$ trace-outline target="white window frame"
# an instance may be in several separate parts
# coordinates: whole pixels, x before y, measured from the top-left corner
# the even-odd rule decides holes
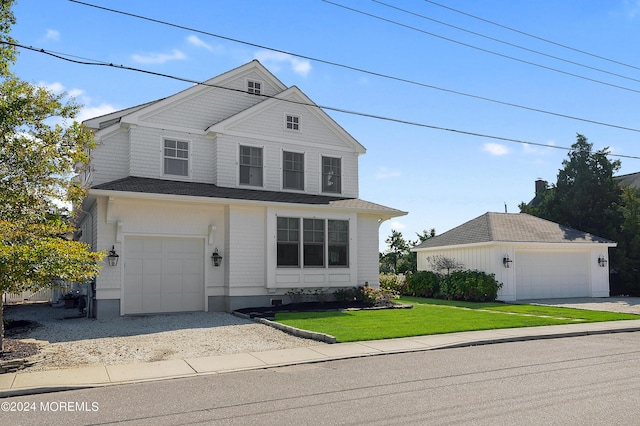
[[[277,225],[277,220],[280,218],[288,221],[293,220],[297,222],[297,227],[295,231],[299,234],[297,241],[287,240],[280,241],[277,235],[276,237],[277,245],[282,244],[286,246],[291,246],[295,245],[297,251],[296,264],[280,265],[276,255],[276,268],[293,269],[334,269],[341,268],[346,269],[350,268],[351,256],[350,257],[351,243],[351,221],[348,219],[341,219],[329,217],[317,217],[299,216],[295,214],[276,216],[276,233],[280,230]],[[329,221],[346,222],[346,242],[335,242],[330,241]],[[309,241],[305,234],[305,221],[322,221],[322,225],[323,241]],[[322,246],[322,265],[308,265],[305,254],[306,247],[311,245]],[[342,246],[346,252],[346,264],[332,264],[331,253],[330,248],[334,246]],[[316,231],[321,231],[317,228]]]
[[[174,137],[162,137],[162,150],[161,148],[162,155],[162,175],[167,176],[185,178],[190,178],[191,174],[192,156],[192,141]],[[179,160],[187,162],[186,175],[170,173],[168,173],[165,162],[167,159],[172,160]],[[187,156],[186,158],[174,156],[166,156],[166,149],[176,149],[176,156],[178,152],[178,143],[187,143]],[[176,143],[176,148],[166,148],[166,141],[172,141]],[[185,151],[182,148],[181,151]]]
[[[283,190],[298,191],[305,191],[306,179],[306,156],[304,151],[296,151],[281,149],[281,161],[282,179],[281,186]],[[287,170],[285,170],[285,157],[286,152],[287,153],[302,155],[302,188],[297,188],[287,187],[285,184],[286,181],[285,176]],[[295,172],[293,169],[289,172]]]
[[[344,162],[342,157],[338,156],[324,155],[320,155],[320,192],[327,194],[342,194],[344,186]],[[325,184],[324,177],[325,179],[324,166],[324,158],[336,159],[340,161],[339,190],[337,191],[329,191],[325,190]]]
[[[245,144],[238,144],[237,155],[238,172],[237,177],[239,186],[242,186],[258,188],[263,188],[265,179],[265,150],[264,146],[260,146]],[[261,181],[260,185],[256,185],[249,183],[243,183],[241,180],[241,171],[243,166],[249,167],[253,167],[257,168],[258,166],[254,166],[250,164],[246,165],[241,163],[242,148],[244,147],[261,150],[261,163],[260,167],[261,171]]]
[[[286,131],[295,132],[300,132],[301,118],[298,114],[285,113],[284,123],[284,127]]]
[[[262,95],[264,92],[263,88],[264,84],[262,81],[248,78],[247,77],[245,86],[247,94],[256,95]],[[259,85],[259,87],[256,91],[255,84]],[[252,85],[255,87],[250,87]]]

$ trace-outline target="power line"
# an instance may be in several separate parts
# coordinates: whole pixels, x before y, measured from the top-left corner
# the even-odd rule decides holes
[[[456,44],[486,53],[518,62],[559,73],[580,79],[612,87],[631,92],[640,93],[640,90],[635,89],[610,83],[551,67],[496,52],[446,37],[418,28],[376,15],[327,0],[322,0],[323,2],[360,14],[389,23],[415,31]]]
[[[441,4],[431,0],[423,0],[426,2],[442,8],[444,8],[452,11],[490,24],[532,38],[557,46],[599,59],[634,69],[640,70],[640,67],[628,64],[623,62],[608,58],[576,48],[560,43],[513,28],[463,11]]]
[[[273,96],[269,95],[262,94],[254,96],[259,96],[266,99],[274,99],[283,102],[337,112],[346,114],[418,127],[449,132],[463,135],[472,136],[512,143],[571,151],[571,147],[565,147],[485,134],[480,133],[449,128],[411,121],[382,116],[374,114],[359,112],[342,108],[321,105],[288,99],[281,98],[277,95]],[[45,49],[32,47],[0,40],[0,44],[4,44],[44,54],[62,60],[81,65],[108,67],[148,74],[194,84],[225,90],[244,93],[249,93],[241,89],[236,89],[167,74],[110,63],[90,59],[86,60],[72,59],[73,55],[54,53]],[[640,159],[640,156],[634,156],[610,153],[607,155],[616,157],[634,159]]]
[[[399,82],[448,93],[493,103],[539,113],[598,125],[635,132],[640,132],[640,129],[632,128],[569,115],[499,100],[440,87],[399,77],[389,75],[331,61],[291,52],[233,38],[156,19],[92,4],[77,0],[68,0],[74,3],[106,11],[156,23],[197,33],[232,42],[288,55],[324,64]]]
[[[640,79],[638,79],[619,74],[570,60],[542,52],[489,36],[457,26],[408,10],[376,0],[371,0],[374,2],[389,8],[433,22],[486,39],[493,41],[512,47],[529,52],[567,63],[603,73],[617,77],[637,82],[640,82]]]

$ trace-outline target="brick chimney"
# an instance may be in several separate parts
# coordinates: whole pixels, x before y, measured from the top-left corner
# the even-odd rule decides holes
[[[548,182],[542,179],[537,179],[535,182],[535,194],[536,196],[544,194],[548,188]]]

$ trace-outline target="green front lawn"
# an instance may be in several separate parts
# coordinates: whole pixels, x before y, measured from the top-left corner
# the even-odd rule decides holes
[[[333,335],[340,342],[359,341],[492,329],[525,327],[634,319],[640,319],[640,315],[518,304],[461,302],[407,297],[403,297],[399,302],[413,305],[413,309],[400,309],[283,313],[276,313],[275,321],[298,328]]]

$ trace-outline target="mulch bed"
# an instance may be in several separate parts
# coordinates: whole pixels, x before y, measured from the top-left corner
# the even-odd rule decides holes
[[[27,358],[32,356],[38,354],[40,349],[38,343],[25,342],[9,337],[10,336],[16,336],[29,330],[41,326],[37,322],[22,320],[17,320],[13,321],[9,321],[5,326],[5,336],[3,340],[2,348],[0,348],[0,361],[4,361]]]

